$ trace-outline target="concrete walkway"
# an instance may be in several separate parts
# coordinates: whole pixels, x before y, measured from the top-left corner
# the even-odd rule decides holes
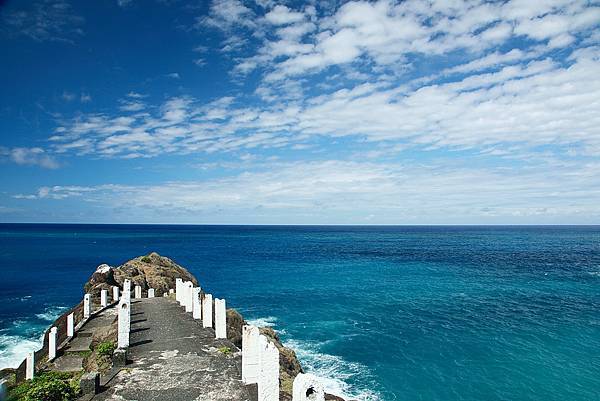
[[[212,329],[202,328],[200,320],[196,320],[173,300],[168,298],[132,299],[130,346],[128,353],[129,364],[108,382],[101,393],[95,396],[93,400],[179,401],[245,401],[251,399],[249,392],[241,381],[241,353],[229,340],[216,340]],[[221,347],[227,347],[232,353],[227,352]]]

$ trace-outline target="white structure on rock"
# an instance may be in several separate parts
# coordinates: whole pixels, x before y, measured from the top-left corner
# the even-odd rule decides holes
[[[223,338],[221,339],[227,338],[226,329],[226,303],[224,299],[220,299],[216,298],[215,301],[215,337],[218,338]]]
[[[112,289],[112,301],[115,302],[119,300],[119,287],[115,286],[113,286]]]
[[[151,289],[148,289],[148,298],[154,298],[155,294],[155,290],[153,288],[149,288]]]
[[[258,386],[258,401],[279,401],[279,352],[275,345],[264,336],[260,334],[259,339],[259,363]]]
[[[176,301],[181,304],[182,304],[182,290],[183,292],[182,286],[183,282],[181,278],[176,278],[176,286],[175,291]]]
[[[131,281],[128,279],[126,279],[123,284],[123,288],[122,299],[123,299],[127,302],[130,302],[131,296]]]
[[[70,313],[67,317],[67,327],[66,329],[67,333],[67,337],[73,337],[74,335],[74,313]]]
[[[325,399],[324,390],[322,385],[317,377],[311,374],[307,374],[299,373],[293,381],[293,397],[292,401],[324,401]]]
[[[201,299],[200,300],[201,294],[201,288],[199,287],[195,287],[192,291],[192,310],[193,318],[196,319],[201,319],[202,314]]]
[[[142,293],[141,286],[137,285],[135,287],[135,291],[134,296],[137,300],[138,299],[142,298]]]
[[[86,294],[84,295],[83,314],[84,318],[89,318],[91,315],[91,298],[90,294]]]
[[[257,383],[259,370],[259,330],[256,326],[248,325],[244,325],[242,333],[242,383],[249,384]]]
[[[57,328],[53,326],[50,330],[48,337],[48,361],[51,361],[56,358],[57,348]]]
[[[202,303],[202,313],[203,327],[208,328],[212,328],[213,318],[213,299],[211,294],[205,294]]]

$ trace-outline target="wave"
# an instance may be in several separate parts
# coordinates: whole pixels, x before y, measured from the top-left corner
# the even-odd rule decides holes
[[[49,322],[53,322],[63,313],[70,308],[63,306],[50,306],[52,307],[47,307],[43,313],[35,314],[35,317],[41,320],[44,320]]]
[[[0,337],[0,369],[7,368],[17,368],[25,358],[29,352],[36,350],[40,348],[42,339],[35,340],[17,335],[8,335],[2,334]]]
[[[368,389],[360,388],[355,385],[350,383],[353,378],[362,378],[370,376],[369,368],[359,363],[351,362],[345,360],[341,357],[320,352],[320,348],[327,343],[317,343],[299,340],[291,338],[285,338],[283,341],[284,345],[294,350],[304,369],[307,373],[311,373],[319,377],[324,387],[326,392],[345,398],[346,400],[369,401],[380,401],[380,396],[376,392]],[[246,321],[250,324],[259,327],[271,327],[280,334],[286,334],[285,330],[279,330],[276,326],[277,318],[272,316],[253,319]]]

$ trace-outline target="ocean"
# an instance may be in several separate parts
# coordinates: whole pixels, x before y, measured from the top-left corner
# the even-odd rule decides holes
[[[237,308],[247,320],[276,329],[285,344],[295,349],[305,369],[323,377],[328,391],[360,400],[600,400],[600,226],[591,226],[193,226],[137,225],[26,225],[0,224],[0,367],[16,366],[29,350],[39,347],[40,336],[52,320],[83,297],[82,285],[101,262],[116,266],[133,257],[155,251],[188,268],[199,280],[204,289],[227,300],[228,306]]]

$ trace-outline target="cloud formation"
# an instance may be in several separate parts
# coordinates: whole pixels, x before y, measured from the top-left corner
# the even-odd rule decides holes
[[[18,147],[10,149],[11,148],[0,147],[0,159],[5,159],[20,165],[29,165],[38,166],[49,169],[55,169],[59,167],[59,164],[53,156],[47,154],[42,148],[36,147],[32,148]]]

